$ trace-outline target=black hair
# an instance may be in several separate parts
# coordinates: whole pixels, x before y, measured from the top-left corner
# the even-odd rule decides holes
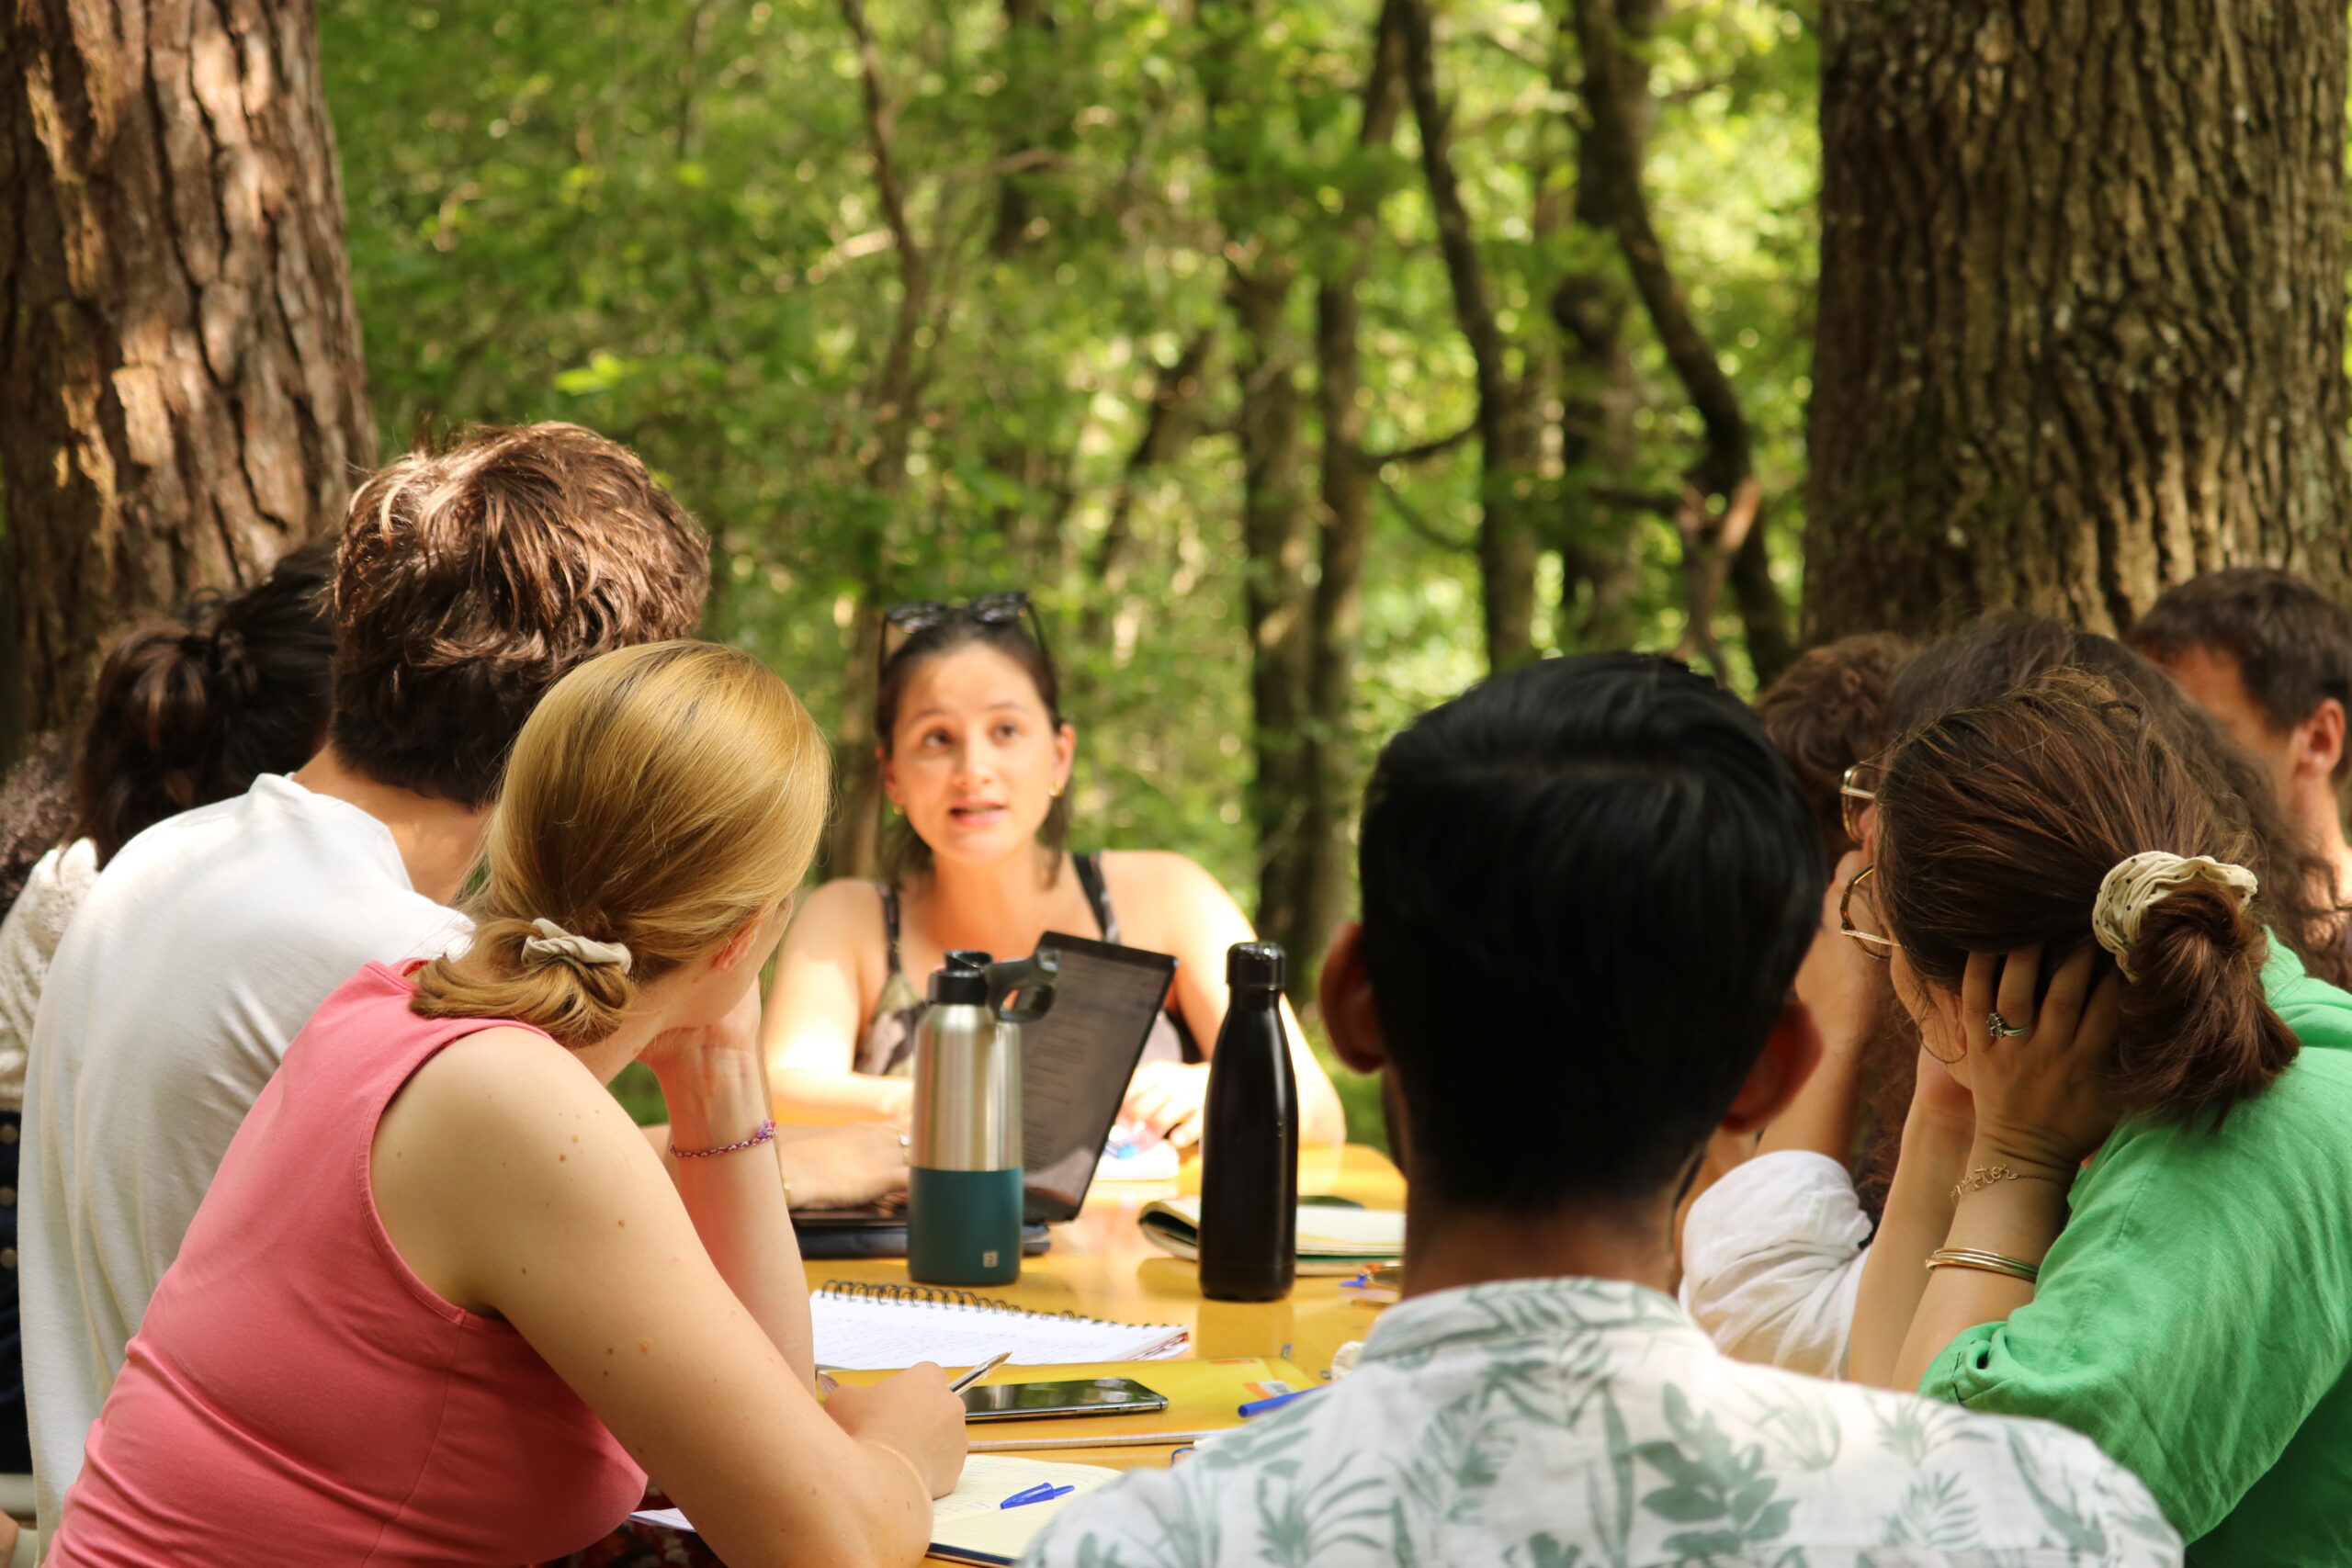
[[[1490,680],[1420,717],[1385,747],[1367,793],[1359,851],[1365,962],[1379,1021],[1407,1112],[1414,1182],[1448,1203],[1534,1213],[1582,1200],[1631,1202],[1670,1191],[1729,1107],[1775,1026],[1817,923],[1826,877],[1811,811],[1794,776],[1746,705],[1675,660],[1614,652],[1546,660]]]
[[[2257,847],[2249,865],[2260,883],[2255,912],[2298,955],[2309,972],[2337,986],[2352,984],[2352,953],[2335,935],[2338,912],[2320,901],[2320,891],[2333,886],[2333,870],[2286,818],[2266,771],[2154,662],[2113,639],[2024,611],[1998,612],[1918,651],[1895,679],[1889,703],[1898,735],[1917,732],[1960,710],[1982,706],[2061,669],[2100,676],[2123,694],[2166,745],[2178,753],[2210,795],[2243,818]]]
[[[883,660],[878,675],[874,716],[875,741],[886,757],[891,750],[899,711],[909,681],[922,665],[974,645],[989,648],[1013,660],[1030,679],[1052,726],[1057,731],[1063,722],[1057,672],[1048,651],[1019,621],[982,621],[959,605],[908,637]],[[930,870],[932,849],[902,817],[892,817],[885,827],[882,847],[884,874],[894,886]],[[1051,853],[1056,875],[1070,826],[1069,800],[1068,792],[1053,800],[1036,837],[1044,850]]]
[[[91,838],[101,867],[132,837],[165,817],[243,793],[258,774],[297,769],[319,749],[328,719],[334,637],[324,596],[335,542],[326,538],[284,556],[263,581],[233,596],[206,592],[172,618],[135,625],[121,635],[100,669],[73,771],[74,820],[68,838]]]
[[[2352,617],[2303,578],[2276,569],[2240,567],[2211,572],[2167,590],[2128,632],[2132,647],[2162,661],[2199,647],[2227,654],[2236,660],[2243,686],[2275,734],[2284,734],[2307,720],[2322,702],[2333,698],[2352,714]],[[2340,784],[2352,765],[2352,746],[2336,763],[2335,778]]]

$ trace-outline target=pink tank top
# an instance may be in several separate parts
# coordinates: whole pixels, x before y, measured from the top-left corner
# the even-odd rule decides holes
[[[644,1477],[591,1411],[509,1325],[467,1312],[436,1296],[401,1261],[379,1217],[369,1176],[377,1122],[400,1088],[437,1051],[487,1021],[421,1019],[409,1011],[410,983],[382,964],[370,964],[328,998],[297,1037],[233,1140],[172,1268],[165,1273],[96,1423],[46,1562],[56,1568],[330,1563],[514,1565],[560,1556],[609,1533],[642,1498]]]

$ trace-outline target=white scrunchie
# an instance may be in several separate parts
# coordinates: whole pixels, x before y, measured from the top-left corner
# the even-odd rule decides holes
[[[2239,909],[2243,909],[2259,888],[2256,874],[2247,868],[2204,856],[2184,857],[2165,851],[2138,852],[2117,863],[2103,878],[2094,906],[2091,924],[2097,940],[2116,958],[2127,982],[2135,979],[2129,966],[2129,955],[2136,945],[2146,911],[2175,890],[2202,881],[2235,892]]]
[[[533,926],[539,934],[524,940],[521,951],[525,962],[540,963],[565,962],[582,968],[616,966],[626,976],[631,967],[632,956],[627,945],[594,941],[573,934],[547,918],[535,919]]]

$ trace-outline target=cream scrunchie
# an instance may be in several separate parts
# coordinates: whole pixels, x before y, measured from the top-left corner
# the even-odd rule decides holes
[[[524,940],[521,952],[526,962],[546,963],[565,962],[582,968],[616,966],[626,976],[631,967],[632,956],[627,945],[594,941],[573,934],[545,917],[534,919],[533,927],[539,934]]]
[[[2103,878],[2094,905],[2092,922],[2095,938],[2116,958],[2127,982],[2135,979],[2129,967],[2129,956],[2137,942],[2146,910],[2175,890],[2202,881],[2233,891],[2242,910],[2258,890],[2257,877],[2249,869],[2204,856],[2184,857],[2165,851],[2139,852],[2117,863]]]

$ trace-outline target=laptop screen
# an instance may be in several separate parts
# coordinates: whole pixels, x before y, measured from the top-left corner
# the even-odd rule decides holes
[[[1077,1215],[1178,964],[1173,956],[1049,931],[1040,939],[1037,949],[1058,951],[1061,963],[1051,1006],[1044,1018],[1023,1025],[1023,1119],[1027,1220],[1066,1221]]]

